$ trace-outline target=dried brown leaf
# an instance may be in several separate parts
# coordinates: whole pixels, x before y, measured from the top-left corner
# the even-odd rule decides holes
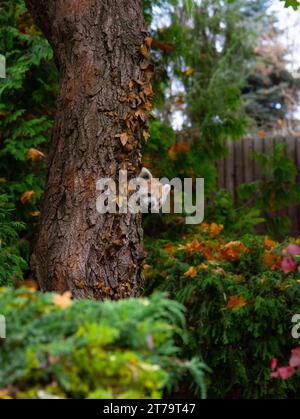
[[[146,141],[149,139],[150,135],[148,131],[149,130],[144,129],[142,132],[143,137],[145,140]]]
[[[149,52],[147,47],[144,43],[142,46],[141,44],[140,50],[141,54],[146,58],[148,58],[149,54]]]
[[[118,134],[114,137],[120,138],[120,140],[123,146],[125,146],[128,141],[130,137],[127,132],[122,132],[124,133]]]
[[[27,191],[22,194],[21,198],[21,202],[23,205],[27,203],[32,201],[35,195],[35,193],[32,189],[31,191]]]
[[[30,148],[27,153],[27,160],[30,160],[35,161],[45,157],[44,153],[34,148]]]
[[[150,48],[151,48],[152,42],[153,42],[153,38],[148,36],[148,37],[145,38],[144,41],[147,47]]]

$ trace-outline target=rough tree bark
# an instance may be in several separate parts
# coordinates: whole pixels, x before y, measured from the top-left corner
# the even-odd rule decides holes
[[[151,41],[145,30],[140,0],[25,0],[28,8],[52,46],[60,77],[60,90],[49,158],[47,183],[41,205],[40,229],[32,260],[32,266],[42,290],[72,291],[73,296],[100,299],[107,298],[116,299],[139,295],[142,284],[143,247],[141,216],[129,214],[101,215],[96,211],[96,181],[104,177],[118,178],[118,169],[128,169],[129,178],[135,176],[140,168],[141,136],[147,137],[147,118],[152,97],[151,72],[148,60],[148,51]]]

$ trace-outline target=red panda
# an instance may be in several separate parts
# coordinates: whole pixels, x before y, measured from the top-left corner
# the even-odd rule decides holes
[[[138,176],[137,181],[141,179],[145,182],[140,182],[140,186],[137,192],[140,202],[141,212],[159,212],[163,205],[166,201],[171,188],[170,184],[162,184],[158,179],[154,178],[151,173],[148,169],[144,167]]]

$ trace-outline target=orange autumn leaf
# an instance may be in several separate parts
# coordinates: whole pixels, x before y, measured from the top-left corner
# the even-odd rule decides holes
[[[37,291],[39,287],[37,282],[36,281],[32,279],[27,279],[29,280],[21,281],[23,282],[19,284],[23,286],[21,287],[24,287],[30,289],[32,291]]]
[[[265,236],[264,239],[264,248],[268,250],[270,250],[277,246],[278,243],[272,240],[267,236]]]
[[[34,148],[30,148],[27,153],[27,160],[30,160],[35,161],[45,157],[44,153]]]
[[[203,231],[207,232],[209,229],[209,224],[205,222],[204,222],[200,225],[200,229]]]
[[[148,37],[145,38],[144,41],[147,47],[150,48],[151,48],[152,42],[153,42],[153,38],[148,36]]]
[[[212,250],[213,249],[209,247],[209,243],[207,242],[200,243],[197,239],[196,239],[191,242],[187,243],[184,245],[179,246],[179,249],[185,251],[190,254],[194,253],[195,252],[200,252],[204,254],[208,260],[210,260],[214,259],[214,255]]]
[[[189,144],[184,142],[180,143],[173,144],[170,148],[169,147],[168,154],[171,159],[175,159],[177,155],[181,153],[185,153],[189,151]]]
[[[232,241],[224,245],[221,249],[221,254],[224,259],[228,261],[236,261],[240,259],[241,255],[246,253],[249,251],[248,250],[244,244],[240,241]]]
[[[221,224],[212,223],[210,227],[210,235],[213,237],[217,236],[224,228],[225,227]]]
[[[266,138],[267,135],[265,131],[264,130],[261,130],[257,131],[258,138],[259,137],[263,139]]]
[[[57,294],[54,295],[52,300],[54,304],[64,309],[65,308],[69,307],[72,303],[71,296],[72,296],[70,291],[67,291],[61,295]]]
[[[182,95],[181,95],[177,97],[175,102],[175,106],[177,107],[181,107],[179,106],[183,105],[184,101],[184,99]]]
[[[187,68],[185,71],[185,75],[189,76],[193,75],[194,71],[194,69],[192,68]]]
[[[202,250],[202,246],[200,242],[196,239],[191,242],[187,243],[184,245],[179,246],[179,249],[185,251],[189,253],[193,253],[194,251],[198,251]]]
[[[185,277],[188,277],[193,278],[197,276],[197,269],[194,267],[190,267],[184,274]]]
[[[229,299],[227,306],[230,309],[239,309],[245,306],[246,306],[247,302],[245,298],[242,296],[238,296],[234,295],[236,296],[231,296]]]
[[[163,246],[163,248],[167,253],[172,255],[176,250],[176,249],[173,243],[167,243],[167,244]]]
[[[274,255],[269,253],[265,253],[263,257],[263,261],[264,265],[271,269],[272,271],[281,269],[281,267],[282,257],[278,255]]]
[[[24,29],[24,33],[28,35],[39,35],[41,34],[40,31],[39,31],[35,28],[36,27],[32,25],[32,26],[29,27]]]
[[[206,258],[210,261],[214,259],[215,259],[215,257],[213,253],[210,249],[204,249],[206,248],[202,249],[202,253],[206,256]]]
[[[141,54],[146,58],[149,56],[149,52],[147,47],[144,43],[142,46],[141,44],[140,50]]]
[[[20,200],[23,205],[27,203],[32,201],[35,195],[35,193],[32,189],[31,191],[27,191],[23,193]]]
[[[39,217],[40,215],[40,211],[32,211],[34,212],[30,212],[30,215],[33,217]]]
[[[210,224],[206,223],[202,223],[200,227],[201,230],[205,232],[209,233],[212,238],[217,236],[224,228],[225,227],[221,224],[212,223]]]

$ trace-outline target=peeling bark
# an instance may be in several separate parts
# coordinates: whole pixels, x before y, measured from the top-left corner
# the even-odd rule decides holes
[[[71,290],[74,297],[118,299],[138,295],[142,287],[143,239],[140,214],[99,214],[96,209],[96,181],[104,177],[111,177],[117,180],[119,169],[128,169],[129,178],[136,176],[140,166],[141,135],[147,136],[147,117],[152,97],[151,72],[147,59],[150,40],[145,32],[140,0],[25,0],[28,8],[52,46],[60,77],[60,90],[49,158],[47,182],[41,204],[40,229],[32,259],[32,267],[43,291],[61,291]],[[123,146],[117,134],[128,132],[129,141]]]

